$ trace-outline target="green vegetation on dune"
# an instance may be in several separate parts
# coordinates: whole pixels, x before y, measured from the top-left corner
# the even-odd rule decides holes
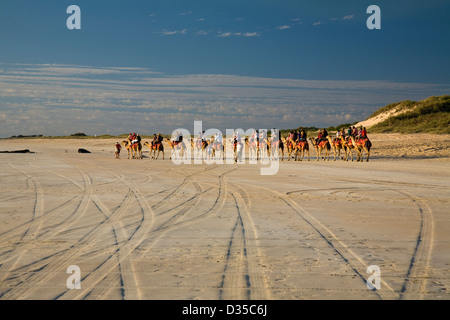
[[[409,101],[405,101],[389,105],[380,109],[369,118],[398,107],[405,111],[401,114],[391,117],[371,127],[369,132],[376,133],[431,133],[450,134],[450,95],[435,97],[431,97],[418,102]],[[411,109],[407,111],[404,109]]]

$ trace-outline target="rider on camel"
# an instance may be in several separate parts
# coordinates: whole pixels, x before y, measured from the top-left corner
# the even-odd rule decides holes
[[[266,142],[267,140],[267,134],[266,130],[263,130],[260,134],[260,141],[262,141],[262,143]]]
[[[172,140],[172,142],[174,145],[178,145],[177,144],[182,142],[183,138],[182,134],[178,131],[176,131],[174,140]]]
[[[151,143],[152,148],[155,146],[158,140],[158,138],[156,134],[154,134]]]
[[[307,135],[305,131],[306,130],[302,130],[299,135],[298,140],[299,141],[307,141]]]
[[[140,142],[141,138],[140,138],[139,134],[133,133],[132,135],[131,132],[128,138],[128,141],[129,139],[131,145],[135,144],[136,143]]]
[[[220,132],[217,132],[214,138],[214,146],[217,147],[215,146],[220,147],[218,146],[222,145],[223,140],[222,136]]]
[[[316,139],[316,144],[318,144],[323,141],[327,140],[328,134],[327,130],[325,128],[320,130],[317,138]]]
[[[259,145],[259,135],[257,130],[254,130],[250,139],[250,144],[251,144],[256,140],[257,145]]]
[[[235,146],[240,143],[241,143],[241,137],[239,131],[235,131],[234,134],[233,138],[233,142],[234,146]]]
[[[195,142],[198,148],[200,148],[201,147],[203,142],[203,137],[204,139],[202,132],[199,132],[198,136]]]
[[[358,136],[358,140],[362,139],[366,139],[367,137],[367,131],[365,127],[363,128],[361,125],[360,130]]]

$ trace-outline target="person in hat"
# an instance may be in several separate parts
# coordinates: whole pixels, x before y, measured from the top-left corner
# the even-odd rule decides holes
[[[159,132],[157,135],[157,141],[158,143],[162,143],[163,139],[163,138]]]

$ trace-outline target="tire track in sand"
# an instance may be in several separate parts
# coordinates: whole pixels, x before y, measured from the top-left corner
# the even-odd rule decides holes
[[[334,250],[359,278],[363,281],[365,287],[366,285],[366,273],[368,265],[356,254],[340,239],[329,229],[311,215],[303,208],[287,196],[277,191],[275,191],[265,187],[253,185],[249,186],[265,190],[275,195],[284,202],[304,221],[317,232],[322,239],[329,245],[332,250]],[[383,280],[380,281],[384,290],[372,290],[373,293],[381,299],[385,300],[390,300],[395,298],[394,290]]]
[[[141,213],[141,219],[138,227],[128,236],[120,219],[115,219],[109,223],[116,238],[116,250],[93,271],[85,276],[82,280],[83,286],[88,289],[82,290],[74,290],[66,291],[59,295],[56,299],[76,299],[85,298],[97,291],[94,291],[96,286],[101,282],[106,279],[113,270],[118,267],[120,272],[120,278],[122,285],[122,299],[139,300],[139,292],[131,258],[131,254],[140,244],[145,238],[153,223],[154,214],[150,206],[145,198],[136,187],[134,183],[127,181],[124,177],[104,168],[102,169],[109,172],[129,188],[129,195],[132,194],[137,202]],[[98,207],[108,218],[115,214],[94,195],[92,197]],[[127,208],[129,204],[126,204],[123,210]]]
[[[423,299],[423,296],[429,272],[432,249],[433,249],[434,224],[432,210],[424,200],[406,191],[397,191],[402,194],[403,194],[413,201],[418,207],[421,219],[420,227],[415,247],[401,292],[400,299]]]
[[[393,189],[392,186],[394,183],[390,181],[385,182],[381,180],[371,181],[345,179],[341,181],[356,183],[360,183],[372,185],[380,185],[390,191],[398,193],[404,196],[413,202],[417,206],[420,216],[420,225],[413,252],[398,299],[423,299],[426,284],[429,273],[431,256],[433,249],[434,223],[433,212],[425,200],[407,191],[399,189]],[[400,186],[405,183],[399,183]],[[431,187],[426,185],[424,187]]]
[[[41,225],[45,222],[51,221],[56,216],[60,213],[64,212],[68,206],[74,204],[78,201],[77,205],[70,215],[57,225],[53,225],[50,229],[40,234],[35,231],[32,238],[23,238],[18,241],[13,239],[14,244],[14,248],[2,254],[2,259],[3,263],[0,267],[0,275],[3,275],[0,280],[4,280],[7,277],[15,279],[22,277],[26,277],[28,273],[42,268],[46,261],[66,250],[66,248],[33,262],[19,268],[14,271],[14,269],[20,259],[33,249],[40,243],[51,240],[53,236],[64,231],[71,225],[83,217],[87,209],[90,197],[92,195],[93,181],[84,172],[80,171],[83,181],[84,187],[75,181],[58,174],[57,175],[68,180],[81,189],[83,193],[74,197],[55,208],[46,212],[34,219],[10,231],[13,235],[23,229],[32,228],[36,229],[35,224]],[[24,170],[19,170],[25,174]],[[5,236],[5,233],[1,235]]]
[[[98,239],[111,225],[115,221],[121,217],[127,205],[126,204],[119,207],[113,212],[109,218],[99,223],[75,243],[59,252],[51,256],[51,260],[44,266],[39,269],[39,272],[31,272],[34,270],[29,270],[25,274],[29,276],[25,279],[24,279],[2,295],[0,299],[19,299],[24,297],[32,288],[28,287],[27,282],[34,283],[37,287],[40,283],[44,283],[55,274],[64,270],[75,261],[82,254],[93,246],[96,239]],[[131,190],[125,198],[124,202],[128,203],[131,196]]]
[[[207,218],[220,209],[224,205],[227,186],[226,176],[225,175],[237,169],[233,169],[222,173],[218,176],[219,181],[218,185],[204,190],[197,182],[193,182],[196,189],[196,194],[192,197],[180,205],[169,210],[165,210],[163,214],[165,215],[173,209],[177,209],[171,216],[164,221],[157,222],[145,244],[145,250],[140,255],[141,259],[156,244],[161,237],[169,231],[182,227],[194,224],[196,222]],[[202,198],[205,195],[217,187],[217,195],[211,207],[196,215],[186,219],[188,215],[197,210],[197,206]],[[204,170],[197,171],[189,175],[190,178],[194,178],[198,175],[218,167],[212,167]],[[186,181],[182,181],[182,185],[185,186]],[[162,201],[167,201],[167,199],[163,199]],[[157,215],[161,215],[161,213],[157,213]]]
[[[263,300],[270,299],[270,292],[265,280],[265,276],[259,267],[261,255],[258,244],[256,232],[252,219],[244,199],[238,192],[240,188],[234,187],[229,193],[235,203],[237,214],[236,220],[228,246],[225,264],[221,283],[219,287],[219,300],[226,300],[237,299],[242,300]]]
[[[108,280],[107,275],[118,265],[120,269],[120,275],[124,281],[123,290],[125,291],[124,298],[133,299],[139,298],[135,295],[126,294],[127,290],[126,283],[129,283],[128,291],[137,290],[137,284],[131,284],[136,281],[131,263],[129,259],[131,254],[142,242],[144,238],[138,237],[133,238],[138,239],[134,245],[129,239],[123,244],[100,266],[90,274],[81,280],[82,283],[93,289],[88,293],[74,292],[74,290],[64,293],[57,298],[62,299],[68,299],[87,298],[94,292],[102,292],[106,291],[95,290],[95,286],[104,279]],[[184,206],[166,221],[158,225],[150,231],[152,225],[149,225],[145,228],[138,228],[147,241],[151,241],[147,248],[155,244],[158,239],[169,230],[191,223],[211,213],[218,201],[216,200],[215,205],[205,213],[187,220],[179,221],[195,208],[195,205],[188,205],[194,200],[196,204],[200,200],[199,195],[205,194],[199,185],[194,183],[197,189],[197,195],[187,201]],[[165,202],[169,197],[175,195],[187,184],[188,180],[184,179],[177,189],[160,201]],[[204,171],[199,171],[188,176],[189,179],[195,175]],[[134,277],[132,280],[125,280],[126,275]],[[155,208],[154,205],[150,207],[147,202],[147,208]],[[120,255],[122,252],[122,258]],[[145,199],[142,195],[144,201]]]

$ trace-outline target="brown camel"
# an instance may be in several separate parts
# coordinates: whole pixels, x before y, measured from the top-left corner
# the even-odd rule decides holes
[[[340,138],[342,142],[342,144],[345,150],[345,160],[348,161],[348,157],[350,156],[351,157],[351,161],[353,161],[353,150],[355,150],[355,146],[354,146],[350,137],[346,138],[342,136],[340,136]]]
[[[169,145],[171,149],[171,154],[170,158],[171,160],[173,155],[176,155],[177,150],[178,151],[181,152],[180,158],[181,156],[182,160],[184,157],[187,157],[186,148],[186,147],[183,141],[182,142],[174,143],[168,138],[166,138],[166,140]]]
[[[251,143],[247,136],[245,139],[245,142],[249,151],[249,159],[254,159],[256,155],[256,160],[259,160],[259,144],[255,137]]]
[[[292,154],[295,150],[294,142],[290,139],[288,139],[282,138],[283,143],[287,150],[288,156],[288,162],[292,156]]]
[[[294,146],[295,148],[295,158],[296,162],[299,155],[298,156],[299,152],[301,154],[301,158],[298,160],[302,161],[304,157],[305,151],[308,153],[308,161],[310,161],[309,144],[307,140],[302,140],[304,141],[300,141]]]
[[[356,140],[355,137],[351,136],[352,142],[355,147],[355,149],[357,152],[357,161],[363,161],[362,150],[363,150],[367,153],[367,157],[366,161],[368,162],[369,161],[370,151],[372,144],[368,138],[365,138]]]
[[[137,159],[142,159],[142,145],[139,141],[138,143],[135,143],[131,145],[134,154],[134,158]]]
[[[270,155],[271,153],[272,157],[276,154],[277,148],[280,149],[277,151],[281,151],[281,161],[283,161],[284,151],[284,144],[283,140],[278,140],[274,143],[271,138],[267,143],[270,150]]]
[[[130,141],[128,140],[123,140],[122,142],[123,146],[127,149],[128,156],[128,160],[129,159],[135,158],[134,149],[133,149]]]
[[[267,155],[270,159],[270,148],[269,144],[268,139],[260,139],[259,146],[260,157],[261,159],[264,158],[266,153],[267,153]]]
[[[324,140],[317,143],[315,139],[311,138],[310,139],[310,140],[312,144],[315,148],[317,153],[317,161],[319,161],[319,159],[323,150],[326,152],[325,157],[321,157],[324,159],[322,160],[329,160],[329,151],[331,148],[328,140]]]
[[[220,154],[222,157],[222,161],[224,158],[224,146],[222,143],[214,141],[214,137],[212,137],[210,142],[209,144],[212,149],[211,152],[211,156],[214,160],[215,159],[216,153],[216,151],[219,152],[219,160],[220,158]]]
[[[336,161],[336,155],[343,160],[345,160],[347,154],[346,153],[346,149],[343,144],[341,139],[333,139],[329,136],[327,136],[330,146],[332,146],[334,153],[334,161]],[[341,157],[340,153],[341,151],[342,150],[343,150],[345,154],[345,157]]]
[[[143,145],[150,148],[149,153],[152,159],[158,160],[159,155],[161,151],[163,155],[163,161],[164,159],[164,147],[162,142],[158,143],[152,146],[147,140]],[[156,151],[158,151],[157,155],[156,156]]]
[[[206,153],[208,145],[208,141],[202,141],[200,147],[200,143],[198,140],[190,139],[190,141],[192,149],[196,151],[199,158],[204,159],[206,158]]]

